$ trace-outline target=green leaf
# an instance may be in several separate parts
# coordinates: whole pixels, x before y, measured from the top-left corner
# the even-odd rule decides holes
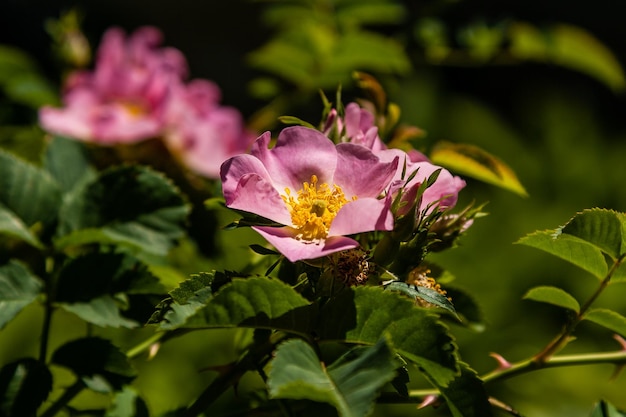
[[[121,327],[130,328],[135,328],[140,325],[136,321],[125,318],[121,314],[119,302],[110,295],[103,295],[86,302],[61,302],[59,304],[63,309],[76,315],[87,322],[103,327],[110,327],[117,328]]]
[[[511,44],[510,51],[513,56],[523,59],[558,65],[584,73],[595,78],[615,91],[623,91],[626,86],[626,82],[623,69],[614,53],[604,44],[583,28],[565,24],[556,24],[541,30],[527,23],[518,22],[510,26],[509,35]]]
[[[312,319],[308,301],[304,298],[291,287],[279,280],[262,277],[234,278],[231,283],[224,285],[214,296],[209,298],[210,292],[197,292],[195,297],[188,298],[188,304],[178,305],[184,309],[192,310],[190,317],[184,317],[185,311],[179,312],[175,311],[170,315],[165,315],[166,322],[161,324],[163,328],[179,327],[177,316],[183,314],[184,320],[184,327],[198,328],[213,327],[257,327],[282,329],[298,333],[306,332],[310,328]]]
[[[337,409],[341,417],[364,417],[371,412],[379,390],[395,376],[395,370],[399,365],[384,338],[371,347],[358,347],[353,349],[326,368],[320,361],[312,347],[307,343],[299,339],[292,339],[280,345],[276,351],[268,377],[268,385],[271,398],[304,399],[331,404]]]
[[[136,372],[129,364],[125,354],[123,353],[108,340],[95,337],[88,337],[69,342],[57,349],[52,356],[52,362],[70,369],[91,388],[97,387],[100,392],[110,392],[114,390],[119,390],[134,379]]]
[[[557,230],[540,231],[532,233],[520,239],[516,243],[525,245],[539,249],[558,257],[570,263],[579,267],[600,279],[604,279],[608,271],[607,265],[604,256],[599,248],[583,240],[572,235],[564,234]]]
[[[95,170],[90,164],[84,148],[84,144],[76,140],[72,140],[60,137],[55,137],[47,143],[44,166],[65,192],[72,190],[76,185],[87,180],[93,179],[96,174]]]
[[[46,365],[32,358],[24,358],[10,363],[4,366],[0,371],[0,414],[4,417],[11,417],[34,416],[38,408],[48,396],[52,389],[52,376]]]
[[[578,313],[580,309],[579,303],[575,298],[565,291],[559,288],[550,286],[541,286],[530,289],[522,298],[551,304],[571,310]]]
[[[489,417],[493,415],[492,407],[489,401],[489,397],[484,387],[483,383],[474,371],[466,364],[461,362],[460,367],[461,373],[446,387],[440,387],[440,391],[446,400],[453,417]]]
[[[60,223],[55,244],[59,249],[90,243],[109,244],[113,243],[131,248],[137,251],[162,256],[166,254],[177,239],[183,235],[185,221],[189,211],[189,207],[177,188],[163,175],[145,166],[124,166],[112,168],[102,173],[93,181],[86,184],[66,199],[60,213]]]
[[[133,388],[125,386],[122,391],[116,393],[113,399],[113,403],[110,409],[106,413],[104,417],[149,417],[149,411],[146,404]]]
[[[466,144],[457,144],[444,141],[440,141],[435,147],[429,155],[433,163],[447,168],[459,174],[468,176],[513,192],[524,197],[528,195],[525,189],[511,168],[498,158],[484,150],[474,145]]]
[[[42,244],[39,240],[17,216],[0,204],[0,235],[8,236],[8,237],[23,241],[36,248],[43,248]]]
[[[598,308],[596,309],[592,309],[584,316],[584,320],[588,320],[600,325],[626,338],[626,317],[625,317],[618,313],[608,309]]]
[[[449,299],[444,295],[433,289],[415,285],[412,285],[402,281],[394,281],[387,284],[384,288],[389,291],[397,291],[405,294],[414,299],[420,299],[450,312],[456,314],[455,308]]]
[[[605,253],[615,260],[621,256],[624,252],[624,226],[625,220],[623,215],[612,210],[600,209],[595,208],[593,209],[588,209],[576,214],[566,225],[561,228],[562,233],[575,236],[597,247]]]
[[[86,321],[100,326],[121,327],[134,327],[138,325],[137,321],[144,322],[148,317],[127,317],[130,312],[141,313],[132,309],[145,300],[145,295],[163,295],[165,290],[158,280],[141,261],[129,255],[112,253],[89,253],[70,260],[60,269],[55,300],[64,309],[77,315]]]
[[[387,333],[396,351],[419,366],[434,382],[444,387],[454,378],[458,371],[455,345],[445,326],[439,322],[437,316],[427,310],[416,307],[413,301],[398,293],[385,291],[381,288],[368,286],[345,290],[322,307],[316,333],[321,341],[338,341],[359,344],[375,344],[379,339],[381,334]]]
[[[7,263],[0,266],[0,330],[9,322],[24,308],[35,300],[41,291],[43,286],[40,280],[27,269],[18,262],[12,260]]]
[[[616,407],[609,403],[604,400],[602,400],[595,406],[590,417],[626,417],[626,413],[618,411]]]
[[[61,203],[61,192],[55,181],[44,171],[1,150],[0,151],[0,203],[17,215],[28,227],[40,222],[47,226],[54,221]]]

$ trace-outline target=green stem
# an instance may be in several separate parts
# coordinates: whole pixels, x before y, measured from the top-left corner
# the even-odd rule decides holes
[[[532,360],[538,364],[541,364],[549,360],[550,357],[560,350],[572,339],[571,336],[578,324],[583,320],[585,315],[595,301],[608,285],[613,275],[623,261],[626,254],[616,259],[605,277],[596,290],[591,296],[583,305],[572,321],[568,325],[564,326],[560,334],[555,337],[541,352],[534,356]]]

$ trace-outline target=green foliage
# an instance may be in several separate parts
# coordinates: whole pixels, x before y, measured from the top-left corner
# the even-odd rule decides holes
[[[45,400],[52,389],[52,376],[46,365],[31,358],[24,358],[5,365],[0,371],[0,411],[0,415],[8,417],[16,417],[34,415],[37,409]]]
[[[610,268],[619,267],[621,260],[625,254],[623,242],[625,238],[624,227],[624,218],[622,214],[613,211],[600,209],[590,209],[582,212],[573,217],[567,224],[553,231],[536,232],[521,239],[517,242],[523,244],[543,250],[569,262],[589,272],[600,279],[604,279],[609,272]],[[613,261],[608,264],[605,258],[606,253]],[[611,269],[611,273],[615,272]]]
[[[0,150],[0,204],[4,205],[5,209],[14,213],[26,226],[30,227],[37,223],[41,223],[45,227],[50,226],[55,219],[55,215],[61,203],[61,191],[56,183],[47,172],[15,157],[8,153]]]
[[[594,308],[584,315],[584,319],[591,321],[619,334],[623,337],[626,337],[626,317],[612,310],[601,308]]]
[[[363,417],[369,415],[372,410],[378,391],[395,376],[395,369],[399,366],[384,338],[372,346],[353,348],[327,367],[321,363],[312,347],[302,340],[296,339],[290,340],[277,347],[268,377],[269,398],[304,399],[331,404],[337,409],[341,417]]]
[[[580,306],[577,300],[567,292],[559,288],[550,286],[542,286],[533,288],[526,293],[523,298],[541,302],[549,303],[558,306],[571,310],[578,313],[580,309]]]
[[[69,342],[57,349],[52,356],[52,362],[70,369],[83,383],[94,391],[107,393],[119,390],[135,378],[136,372],[130,365],[125,354],[123,353],[108,340],[95,337],[88,337]]]
[[[171,181],[161,174],[149,168],[141,166],[122,166],[112,168],[103,172],[94,180],[83,184],[65,199],[59,215],[59,226],[55,246],[60,249],[81,245],[97,243],[122,245],[138,252],[161,256],[166,255],[173,245],[176,239],[182,237],[189,206]]]
[[[36,248],[41,248],[42,244],[39,240],[21,220],[20,218],[16,216],[13,212],[1,206],[0,207],[0,234],[9,239],[15,239],[19,241],[22,241]]]
[[[582,73],[594,78],[616,92],[623,91],[626,86],[626,80],[623,69],[617,57],[604,43],[582,27],[564,23],[557,23],[539,26],[526,21],[510,20],[487,24],[483,21],[470,22],[458,29],[456,34],[449,30],[445,23],[435,18],[424,18],[415,23],[414,36],[424,49],[424,55],[430,63],[438,65],[518,65],[523,62],[532,62],[559,66]],[[455,44],[453,38],[457,39],[460,46]]]
[[[42,282],[20,263],[13,260],[0,266],[0,330],[9,322],[23,309],[37,298],[43,288]]]

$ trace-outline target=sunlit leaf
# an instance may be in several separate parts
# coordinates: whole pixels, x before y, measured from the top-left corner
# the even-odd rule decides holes
[[[557,24],[541,29],[522,22],[517,22],[510,26],[509,35],[511,44],[510,51],[514,56],[523,59],[558,65],[584,73],[595,78],[615,91],[623,91],[626,86],[626,82],[623,69],[614,53],[604,44],[583,28],[566,24]]]
[[[604,256],[599,248],[574,236],[560,233],[558,229],[550,231],[540,231],[532,233],[520,239],[516,243],[533,247],[544,251],[558,257],[579,267],[600,279],[604,278],[608,271],[607,265]]]
[[[201,297],[209,299],[198,301],[194,297],[190,298],[181,307],[193,309],[193,315],[187,318],[184,327],[198,328],[211,327],[262,327],[277,328],[300,333],[310,329],[312,317],[310,311],[301,308],[309,306],[309,302],[292,288],[279,280],[262,277],[234,278],[231,283],[225,285],[211,298],[207,297],[207,293],[196,293]],[[162,324],[165,329],[172,326],[166,322]],[[173,323],[170,316],[164,316]]]
[[[52,376],[49,370],[45,364],[32,358],[24,358],[7,364],[0,369],[0,415],[8,417],[34,416],[38,408],[48,396],[52,389]]]
[[[71,194],[64,202],[60,215],[60,223],[55,244],[60,249],[75,245],[91,243],[110,244],[114,243],[152,254],[165,255],[175,242],[184,232],[184,223],[189,211],[189,206],[173,183],[161,174],[147,167],[141,166],[123,166],[111,168],[101,174],[93,181],[87,183]]]
[[[435,315],[427,310],[416,307],[413,301],[398,293],[385,291],[377,287],[358,287],[351,290],[346,290],[327,303],[322,309],[318,327],[316,332],[321,340],[333,340],[359,344],[375,344],[379,339],[381,334],[387,333],[396,351],[406,358],[415,363],[434,381],[441,386],[448,384],[457,373],[456,347],[445,326],[440,323]]]
[[[612,310],[601,308],[597,308],[589,311],[584,317],[585,320],[589,320],[623,336],[626,337],[626,317]]]
[[[438,143],[429,155],[433,163],[443,166],[461,175],[465,175],[508,190],[522,196],[527,196],[527,192],[510,167],[498,158],[484,150],[476,146],[468,144],[457,144],[443,141]]]
[[[325,402],[334,406],[341,417],[364,417],[371,412],[379,390],[395,376],[395,370],[399,365],[383,338],[371,347],[357,347],[348,352],[327,367],[321,363],[312,347],[307,343],[299,339],[290,340],[280,345],[276,351],[268,377],[268,385],[271,398],[306,399],[318,402]]]
[[[579,313],[580,306],[576,299],[564,290],[556,287],[548,286],[541,286],[530,289],[522,298],[537,301],[547,303],[562,307]]]
[[[52,362],[70,369],[91,388],[98,387],[100,392],[110,392],[120,389],[134,379],[136,372],[130,365],[125,354],[121,351],[108,340],[95,337],[88,337],[71,341],[60,347],[53,353]]]
[[[17,315],[23,309],[35,300],[40,293],[43,287],[42,282],[21,264],[15,261],[10,261],[7,263],[0,265],[0,330]]]
[[[22,220],[26,226],[30,226],[38,222],[45,224],[51,223],[55,218],[61,203],[61,194],[58,184],[52,179],[48,173],[10,154],[0,150],[0,203],[10,210]]]
[[[585,210],[575,215],[566,225],[561,228],[562,233],[572,235],[592,244],[615,259],[619,258],[624,252],[624,225],[626,222],[623,215],[611,210],[593,208]]]
[[[620,411],[613,405],[604,400],[602,400],[595,406],[590,417],[625,417],[626,413]]]
[[[42,243],[38,239],[15,214],[8,210],[0,204],[0,234],[9,237],[25,242],[34,247],[39,248],[43,247]]]

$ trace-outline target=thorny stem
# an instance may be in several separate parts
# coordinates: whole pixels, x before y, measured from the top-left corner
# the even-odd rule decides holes
[[[534,356],[533,361],[540,365],[548,360],[553,355],[560,350],[571,340],[571,336],[577,325],[583,320],[585,315],[591,306],[608,285],[614,273],[621,264],[626,254],[616,259],[609,271],[596,290],[580,309],[572,321],[563,327],[563,329],[560,334],[555,337],[541,352]]]

